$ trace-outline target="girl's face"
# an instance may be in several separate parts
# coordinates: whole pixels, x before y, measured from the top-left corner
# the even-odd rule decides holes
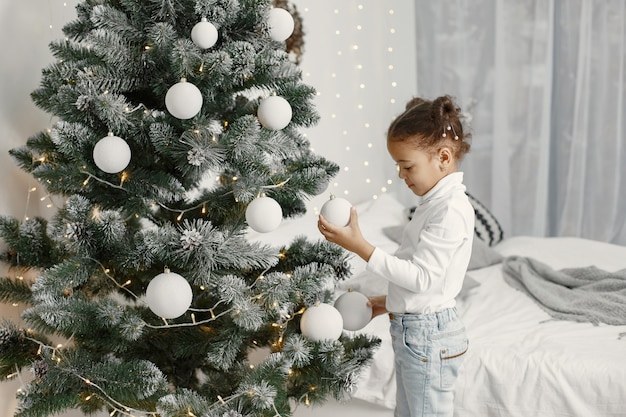
[[[399,176],[406,184],[413,193],[419,196],[423,196],[437,184],[439,180],[446,176],[450,172],[455,169],[452,163],[451,151],[446,147],[442,148],[435,154],[417,148],[409,139],[408,141],[387,141],[388,150],[391,156],[398,165]]]

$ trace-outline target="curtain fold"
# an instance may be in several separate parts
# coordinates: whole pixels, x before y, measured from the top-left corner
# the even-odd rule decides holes
[[[626,42],[626,3],[622,0],[530,0],[523,2],[512,0],[492,0],[441,2],[418,0],[416,6],[418,93],[429,98],[450,93],[470,116],[468,126],[473,135],[472,149],[462,164],[469,191],[488,205],[502,224],[508,235],[575,236],[617,243],[626,244],[626,207],[624,115]]]

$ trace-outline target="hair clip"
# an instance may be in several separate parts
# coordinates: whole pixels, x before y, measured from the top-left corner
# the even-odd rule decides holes
[[[449,131],[451,130],[454,134],[454,139],[456,140],[460,139],[451,123],[447,126],[447,130]],[[442,136],[442,137],[446,137],[447,136],[446,129],[444,129]]]

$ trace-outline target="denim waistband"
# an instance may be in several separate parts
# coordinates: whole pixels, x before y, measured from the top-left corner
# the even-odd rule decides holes
[[[402,325],[405,324],[419,322],[437,322],[440,327],[450,322],[458,319],[458,313],[456,307],[451,307],[437,312],[424,314],[412,313],[389,313],[390,320],[395,321]]]

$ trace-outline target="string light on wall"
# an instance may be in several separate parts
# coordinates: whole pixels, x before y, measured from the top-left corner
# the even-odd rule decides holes
[[[347,196],[355,204],[378,198],[380,194],[396,190],[393,180],[397,174],[392,160],[387,154],[385,136],[387,127],[394,117],[403,110],[403,103],[415,95],[415,77],[414,72],[415,48],[408,42],[413,40],[411,18],[414,5],[397,0],[380,3],[365,3],[347,2],[339,4],[324,0],[294,0],[295,4],[302,12],[307,35],[307,50],[301,63],[306,81],[320,92],[315,103],[321,117],[320,122],[307,133],[312,147],[325,157],[339,164],[340,170],[330,187],[333,194]],[[328,198],[326,193],[319,201]],[[317,199],[312,204],[320,204]]]

